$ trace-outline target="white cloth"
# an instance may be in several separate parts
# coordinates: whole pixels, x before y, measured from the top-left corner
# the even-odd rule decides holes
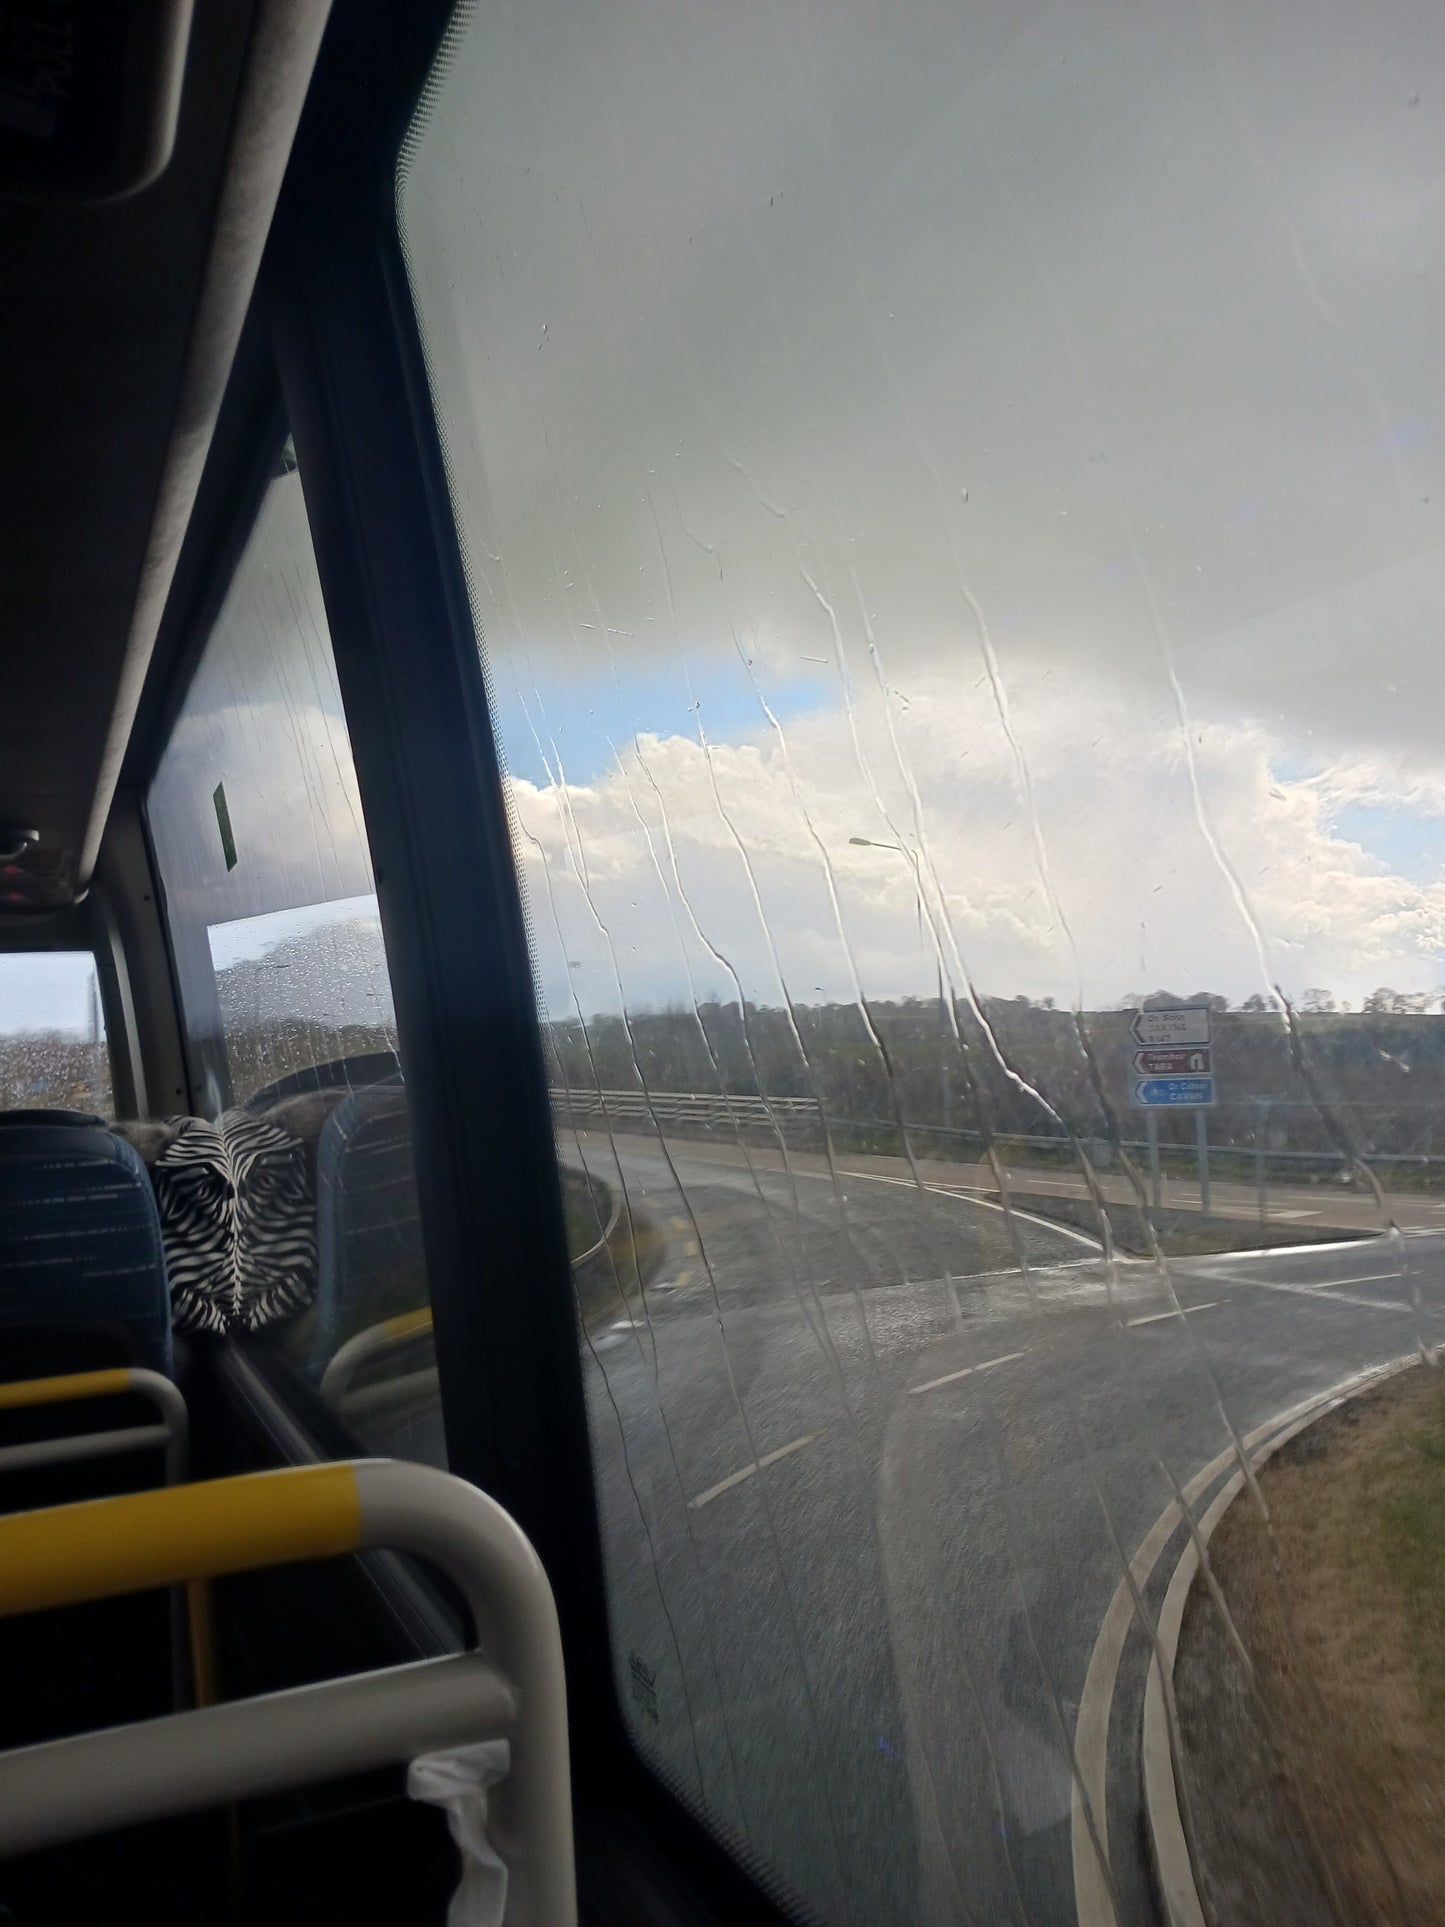
[[[487,1788],[504,1779],[509,1769],[509,1746],[507,1740],[494,1740],[424,1755],[411,1762],[406,1783],[409,1798],[445,1808],[450,1832],[462,1855],[463,1877],[448,1908],[447,1927],[503,1927],[508,1880],[507,1870],[487,1835]]]

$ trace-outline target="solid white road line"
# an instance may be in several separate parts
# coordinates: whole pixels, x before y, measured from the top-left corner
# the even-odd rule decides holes
[[[908,1389],[912,1396],[944,1386],[971,1375],[1026,1356],[1025,1350],[981,1362]]]
[[[803,1436],[761,1457],[689,1501],[689,1509],[698,1509],[752,1477],[755,1473],[800,1450],[820,1437],[823,1433],[819,1432]]]
[[[1403,1284],[1408,1282],[1406,1274],[1400,1271],[1395,1271],[1390,1273],[1370,1274],[1360,1277],[1325,1280],[1310,1289],[1331,1289],[1341,1286],[1350,1286],[1373,1282],[1393,1281]]]
[[[1008,1209],[1010,1214],[1083,1245],[1096,1254],[1101,1254],[1103,1248],[1100,1241],[1072,1228],[1011,1205]],[[924,1190],[983,1208],[1003,1213],[1006,1209],[1001,1203],[975,1194],[971,1189],[924,1180],[922,1186]],[[838,1177],[855,1181],[875,1182],[914,1191],[920,1187],[912,1177],[895,1177],[849,1170],[839,1167]],[[796,1175],[810,1176],[831,1182],[831,1173],[800,1172]],[[1035,1268],[1047,1269],[1045,1262],[1034,1260]]]
[[[1196,1259],[1223,1260],[1267,1260],[1292,1257],[1297,1258],[1344,1250],[1358,1250],[1372,1239],[1384,1236],[1384,1232],[1364,1232],[1359,1236],[1327,1241],[1317,1241],[1312,1238],[1299,1242],[1201,1254],[1196,1254]],[[1402,1236],[1423,1235],[1437,1237],[1441,1234],[1432,1228],[1425,1228],[1420,1234],[1407,1230]],[[1181,1264],[1197,1261],[1181,1258],[1169,1262]]]
[[[1331,1286],[1331,1303],[1352,1305],[1371,1310],[1395,1310],[1411,1314],[1415,1307],[1402,1301],[1390,1299],[1373,1299],[1350,1295],[1341,1288]],[[1269,1292],[1315,1297],[1328,1287],[1320,1285],[1308,1285],[1266,1280],[1233,1280],[1239,1290],[1259,1289]],[[1346,1284],[1354,1281],[1341,1281]]]

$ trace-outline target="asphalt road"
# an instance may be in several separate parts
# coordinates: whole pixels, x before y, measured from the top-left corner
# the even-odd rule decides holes
[[[1353,1373],[1442,1338],[1442,1235],[1423,1229],[1364,1242],[1175,1262],[1105,1264],[1087,1241],[1035,1220],[1017,1225],[1018,1249],[996,1205],[884,1176],[752,1169],[682,1146],[591,1136],[581,1146],[587,1164],[663,1228],[667,1250],[644,1305],[594,1329],[588,1376],[621,1679],[641,1744],[671,1779],[829,1921],[1072,1922],[1076,1906],[1070,1815],[1079,1759],[1075,1731],[1091,1655],[1122,1570],[1174,1492],[1241,1435]],[[1137,1746],[1148,1645],[1135,1624],[1125,1648],[1106,1732],[1107,1814],[1113,1902],[1121,1925],[1158,1919],[1142,1851]],[[1151,1608],[1175,1560],[1159,1565]]]

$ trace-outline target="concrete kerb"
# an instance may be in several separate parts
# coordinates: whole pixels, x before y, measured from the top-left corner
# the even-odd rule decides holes
[[[1121,1577],[1099,1627],[1081,1695],[1075,1730],[1075,1753],[1082,1784],[1073,1787],[1071,1825],[1076,1911],[1079,1927],[1117,1927],[1109,1880],[1102,1868],[1083,1805],[1087,1796],[1104,1854],[1108,1853],[1107,1775],[1109,1738],[1116,1681],[1129,1633],[1137,1620],[1130,1581]],[[1310,1421],[1334,1404],[1414,1362],[1418,1354],[1412,1354],[1357,1374],[1289,1406],[1245,1435],[1243,1444],[1251,1456],[1289,1426]],[[1179,1503],[1169,1501],[1129,1562],[1133,1587],[1141,1593],[1148,1587],[1158,1563],[1184,1522]],[[1184,1504],[1191,1509],[1238,1461],[1232,1446],[1197,1471],[1183,1487]]]
[[[1148,1835],[1158,1889],[1168,1927],[1207,1927],[1186,1839],[1178,1795],[1178,1775],[1182,1773],[1160,1673],[1161,1656],[1173,1675],[1187,1600],[1199,1568],[1200,1552],[1245,1484],[1243,1472],[1237,1469],[1222,1487],[1198,1523],[1197,1535],[1187,1539],[1168,1586],[1158,1620],[1158,1652],[1150,1661],[1142,1724],[1141,1756]],[[1419,1354],[1414,1352],[1380,1367],[1372,1368],[1335,1387],[1301,1416],[1286,1415],[1250,1456],[1251,1469],[1257,1469],[1310,1425],[1419,1361]]]
[[[574,1288],[583,1327],[590,1332],[597,1323],[638,1315],[632,1288],[633,1277],[643,1290],[656,1271],[656,1253],[649,1259],[637,1249],[655,1240],[657,1226],[653,1218],[634,1201],[628,1211],[622,1187],[588,1173],[593,1187],[605,1186],[611,1204],[603,1236],[570,1262]],[[624,1302],[619,1306],[618,1289]]]
[[[571,1260],[571,1269],[575,1272],[606,1250],[616,1230],[621,1214],[621,1198],[619,1189],[606,1185],[604,1181],[589,1174],[589,1182],[594,1186],[600,1184],[607,1190],[611,1201],[611,1212],[602,1234],[592,1246]]]

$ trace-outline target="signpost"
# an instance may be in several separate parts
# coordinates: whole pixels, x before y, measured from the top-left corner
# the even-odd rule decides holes
[[[1133,1105],[1146,1111],[1152,1210],[1160,1212],[1162,1186],[1159,1152],[1158,1113],[1161,1109],[1190,1109],[1194,1110],[1202,1212],[1208,1214],[1211,1205],[1206,1112],[1216,1101],[1211,1042],[1211,1009],[1205,1006],[1136,1011],[1130,1027],[1137,1048],[1132,1052]]]

